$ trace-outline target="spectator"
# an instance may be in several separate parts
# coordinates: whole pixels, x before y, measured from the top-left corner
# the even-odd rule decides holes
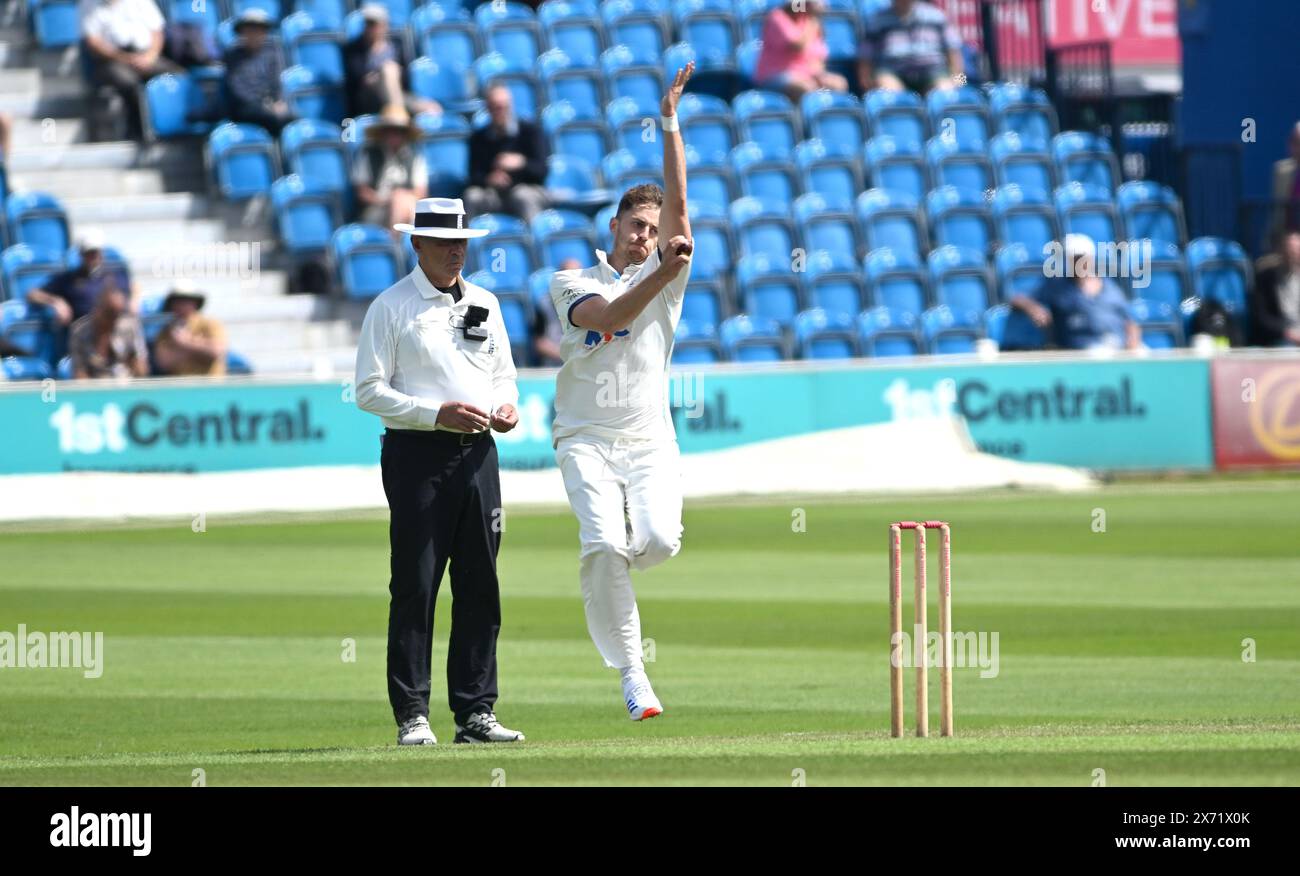
[[[1290,158],[1280,160],[1274,164],[1273,179],[1273,199],[1275,203],[1269,238],[1271,244],[1281,245],[1281,239],[1287,231],[1300,229],[1300,172],[1297,172],[1300,167],[1300,121],[1291,131],[1289,142]]]
[[[1081,350],[1124,347],[1133,350],[1142,346],[1139,326],[1129,317],[1128,302],[1124,292],[1111,280],[1095,274],[1094,242],[1085,235],[1071,234],[1065,238],[1065,276],[1048,276],[1033,296],[1014,295],[1009,302],[1011,306],[1024,311],[1039,328],[1053,327],[1056,346],[1063,349]]]
[[[548,148],[540,126],[515,116],[511,92],[504,85],[492,85],[486,91],[485,100],[491,119],[489,124],[474,131],[469,140],[470,163],[469,184],[464,193],[466,210],[471,215],[494,212],[506,212],[520,217],[527,223],[547,206],[547,197],[543,186],[547,170]]]
[[[275,136],[294,118],[287,103],[282,97],[280,79],[282,64],[279,49],[267,39],[272,26],[268,13],[260,8],[250,7],[240,13],[234,27],[239,40],[225,54],[224,59],[230,102],[230,117],[235,121],[259,125]]]
[[[787,0],[784,6],[774,8],[765,19],[762,35],[762,49],[756,66],[755,81],[761,87],[782,91],[796,104],[806,92],[820,89],[848,91],[848,83],[844,77],[826,70],[825,63],[829,52],[821,21],[822,8],[819,0]]]
[[[441,106],[435,101],[421,99],[406,92],[406,70],[410,62],[403,41],[391,39],[389,28],[389,14],[386,7],[377,3],[366,3],[359,8],[366,25],[361,33],[347,44],[344,51],[347,97],[350,116],[379,113],[385,106],[396,104],[405,106],[412,115],[422,112],[441,112]]]
[[[178,280],[163,302],[162,310],[172,315],[172,320],[161,331],[154,345],[154,362],[157,370],[167,375],[182,376],[206,375],[225,376],[227,345],[225,329],[219,321],[199,315],[206,299],[189,280]]]
[[[71,327],[69,338],[69,352],[72,362],[74,377],[78,379],[112,377],[143,377],[148,375],[148,354],[143,330],[139,319],[129,311],[126,293],[117,287],[107,287],[100,296],[92,312],[78,319]]]
[[[104,256],[104,238],[102,232],[93,229],[85,231],[78,240],[80,263],[77,267],[54,275],[40,287],[31,289],[27,295],[27,302],[33,306],[46,306],[52,309],[59,326],[68,325],[90,313],[106,288],[116,288],[130,294],[135,291],[124,266],[106,264]],[[131,294],[132,301],[137,297]]]
[[[1300,346],[1300,229],[1291,229],[1284,234],[1280,247],[1280,258],[1272,265],[1257,274],[1254,297],[1250,310],[1255,321],[1254,334],[1256,344],[1263,346]]]
[[[534,364],[539,367],[560,367],[563,363],[561,345],[564,327],[560,324],[555,307],[549,296],[533,301],[534,310],[530,333],[533,340],[532,359]],[[560,271],[582,269],[582,264],[576,259],[570,258],[562,261],[556,269]]]
[[[138,139],[142,132],[137,95],[138,86],[163,73],[181,71],[180,67],[161,55],[164,45],[164,19],[154,0],[83,0],[80,12],[82,37],[90,60],[91,76],[99,92],[93,124],[97,136],[106,140],[120,132],[130,139]],[[125,121],[125,131],[117,127],[119,121]]]
[[[892,5],[876,13],[865,22],[858,69],[859,83],[864,92],[877,88],[896,91],[910,90],[925,94],[934,87],[951,88],[964,69],[960,36],[941,10],[932,4],[918,0],[893,0]]]
[[[412,125],[407,111],[400,105],[395,104],[384,108],[379,118],[366,129],[366,142],[353,161],[352,181],[359,208],[358,221],[392,228],[396,223],[408,221],[418,201],[426,196],[429,173],[423,154],[413,145],[419,136],[418,129]]]

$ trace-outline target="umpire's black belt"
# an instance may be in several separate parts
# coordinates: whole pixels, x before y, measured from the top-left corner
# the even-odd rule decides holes
[[[410,439],[463,446],[472,444],[483,439],[492,433],[487,429],[481,431],[468,433],[446,430],[408,430],[387,428],[385,433],[403,439]]]

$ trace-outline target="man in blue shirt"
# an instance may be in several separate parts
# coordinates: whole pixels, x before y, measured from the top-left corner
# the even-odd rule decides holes
[[[241,12],[235,24],[235,31],[240,40],[225,53],[223,60],[230,99],[230,116],[234,121],[255,124],[267,129],[273,137],[295,118],[281,91],[280,77],[283,67],[279,50],[268,38],[272,27],[270,16],[262,9],[251,7]]]
[[[1025,312],[1039,328],[1052,327],[1056,346],[1062,349],[1083,350],[1102,348],[1138,349],[1142,346],[1140,330],[1129,314],[1127,296],[1113,280],[1095,275],[1095,243],[1085,235],[1071,234],[1065,238],[1065,271],[1063,276],[1048,276],[1033,296],[1017,295],[1011,298],[1009,305]]]
[[[961,37],[942,11],[933,4],[916,0],[893,0],[892,4],[864,21],[864,37],[861,45],[858,67],[859,84],[864,92],[877,88],[894,91],[911,90],[924,94],[934,87],[951,88],[954,80],[964,69]]]
[[[90,313],[105,289],[115,288],[126,294],[129,302],[135,300],[134,289],[124,264],[107,264],[104,255],[104,236],[98,229],[87,229],[78,240],[80,265],[53,275],[38,287],[30,290],[26,297],[29,305],[50,307],[58,325],[65,326]]]

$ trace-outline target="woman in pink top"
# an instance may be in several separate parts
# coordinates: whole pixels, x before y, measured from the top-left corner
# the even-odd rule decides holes
[[[755,82],[761,87],[783,91],[796,103],[803,94],[816,89],[847,90],[847,82],[844,77],[826,70],[825,63],[828,52],[820,18],[821,8],[817,0],[789,0],[784,6],[773,9],[765,21],[762,36],[762,48],[756,69]]]

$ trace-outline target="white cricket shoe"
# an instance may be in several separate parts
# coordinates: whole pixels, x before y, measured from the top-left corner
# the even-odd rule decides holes
[[[427,717],[419,716],[403,723],[399,726],[397,738],[398,745],[435,745],[438,741],[431,730]]]
[[[655,695],[646,674],[640,667],[625,671],[622,682],[624,699],[631,720],[640,721],[663,714],[663,706]]]
[[[492,712],[480,712],[472,715],[464,726],[457,723],[454,743],[504,743],[526,741],[523,733],[503,727]]]

